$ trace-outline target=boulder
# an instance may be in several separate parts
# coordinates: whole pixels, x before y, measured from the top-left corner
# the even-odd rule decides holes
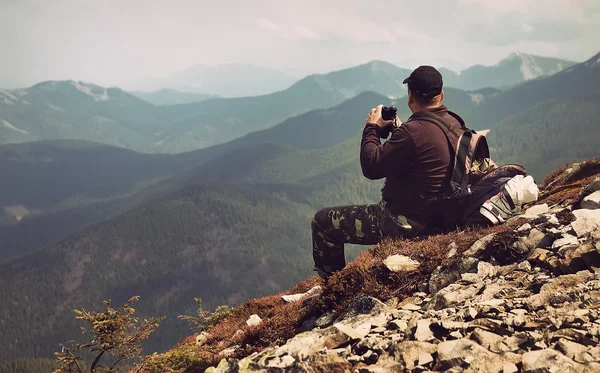
[[[474,243],[468,250],[463,253],[463,255],[469,257],[480,256],[485,250],[488,244],[494,239],[495,235],[496,234],[492,233],[481,238]]]
[[[258,315],[254,314],[249,317],[249,318],[246,322],[247,325],[253,327],[251,326],[256,326],[260,324],[262,321],[262,320]]]
[[[522,355],[522,371],[526,373],[549,372],[586,372],[585,366],[577,363],[564,355],[558,351],[551,349],[545,349],[541,350],[531,351]]]
[[[393,356],[394,360],[400,362],[406,370],[413,370],[419,363],[420,357],[424,354],[434,354],[437,350],[437,346],[434,344],[424,342],[412,341],[404,341],[391,346],[390,351],[390,355]]]
[[[547,204],[545,202],[544,204],[536,205],[531,207],[526,210],[524,214],[519,217],[530,219],[534,219],[543,214],[545,214],[549,212],[549,208]]]
[[[461,260],[453,263],[447,267],[439,267],[434,270],[430,277],[428,285],[430,294],[436,294],[439,290],[460,279],[462,274],[476,270],[479,260],[472,258],[462,258]]]
[[[589,209],[591,210],[600,209],[600,190],[597,190],[583,199],[580,205],[582,209]]]
[[[589,209],[581,209],[573,211],[573,214],[577,219],[571,223],[571,226],[577,235],[580,237],[592,232],[597,229],[600,225],[600,209],[591,210]]]
[[[411,259],[410,257],[402,255],[393,255],[386,258],[383,263],[390,271],[395,272],[408,272],[413,271],[419,268],[420,264],[419,262]]]
[[[507,353],[501,355],[493,353],[473,341],[466,339],[459,339],[443,342],[438,345],[438,362],[434,370],[444,370],[459,367],[464,367],[463,372],[499,372],[503,370],[505,364],[515,364],[519,362],[519,355]]]

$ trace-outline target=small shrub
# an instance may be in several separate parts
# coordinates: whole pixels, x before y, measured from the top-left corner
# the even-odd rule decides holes
[[[104,301],[107,310],[100,312],[89,312],[85,310],[75,310],[76,319],[87,321],[90,329],[82,328],[82,334],[87,334],[91,337],[86,344],[73,344],[70,348],[61,343],[61,351],[55,353],[59,367],[54,373],[83,373],[83,360],[79,353],[84,352],[93,353],[95,357],[89,368],[89,372],[113,372],[119,363],[125,360],[136,358],[140,355],[142,349],[141,342],[146,339],[164,318],[153,318],[140,322],[138,318],[134,317],[135,310],[131,305],[138,300],[140,296],[134,296],[116,310],[111,307],[111,301]]]
[[[212,313],[203,309],[202,304],[201,298],[194,298],[197,304],[197,314],[193,316],[183,315],[178,316],[179,319],[186,321],[190,324],[191,328],[200,332],[204,331],[213,326],[221,322],[227,318],[231,313],[231,307],[224,305],[218,306]]]

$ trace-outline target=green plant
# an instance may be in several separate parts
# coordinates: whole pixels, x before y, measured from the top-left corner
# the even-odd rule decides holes
[[[106,310],[102,312],[89,312],[83,309],[75,310],[76,319],[83,320],[89,324],[89,328],[82,328],[82,334],[87,334],[91,337],[88,342],[83,344],[73,344],[70,348],[60,343],[61,351],[55,353],[60,367],[53,373],[83,373],[81,352],[88,352],[95,355],[89,369],[90,373],[99,372],[113,372],[116,366],[122,361],[138,357],[142,351],[141,342],[149,337],[151,332],[155,330],[165,317],[145,319],[141,322],[134,316],[135,310],[131,305],[139,300],[139,296],[134,296],[117,309],[112,308],[110,300],[104,302]]]
[[[200,332],[204,331],[210,327],[219,323],[230,315],[232,310],[229,306],[223,305],[216,307],[215,311],[211,313],[203,308],[201,298],[193,298],[197,304],[197,314],[192,316],[186,315],[179,315],[178,318],[187,322],[190,324],[191,328]]]

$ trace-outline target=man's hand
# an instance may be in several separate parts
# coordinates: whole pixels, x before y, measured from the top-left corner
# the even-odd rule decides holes
[[[365,120],[365,124],[371,123],[376,124],[381,128],[385,127],[390,126],[394,123],[395,120],[384,121],[381,115],[383,105],[379,105],[375,108],[372,108],[367,117]]]

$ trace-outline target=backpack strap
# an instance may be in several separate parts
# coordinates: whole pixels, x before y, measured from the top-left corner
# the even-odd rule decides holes
[[[485,137],[466,127],[464,121],[456,114],[449,111],[448,113],[458,120],[461,125],[461,129],[457,130],[448,125],[440,116],[424,111],[412,116],[409,120],[423,120],[437,125],[444,133],[449,143],[452,152],[451,157],[453,163],[451,166],[451,175],[449,175],[449,198],[459,195],[463,195],[470,194],[470,180],[468,173],[474,160],[489,157],[489,150]]]

